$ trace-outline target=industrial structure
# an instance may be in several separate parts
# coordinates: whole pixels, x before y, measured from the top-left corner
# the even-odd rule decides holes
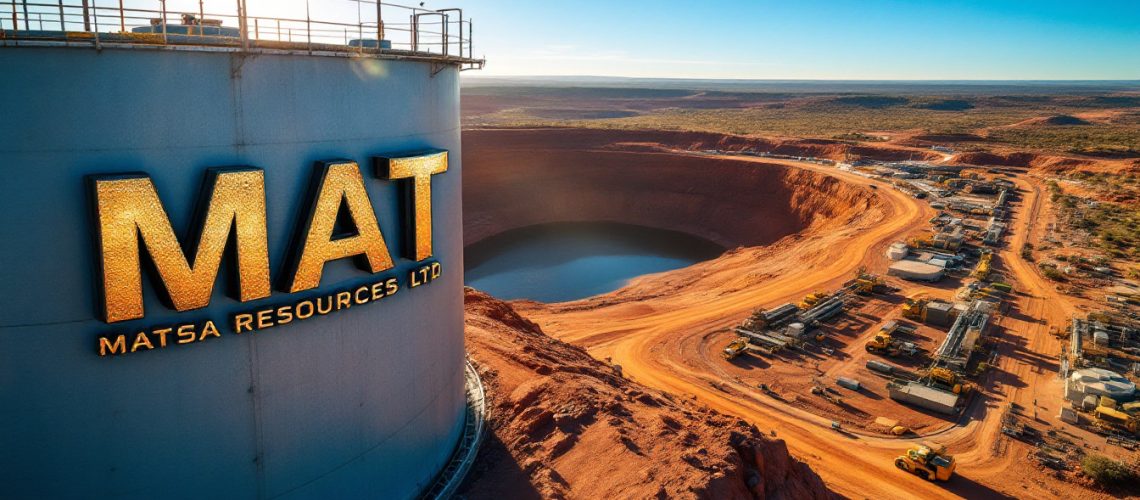
[[[1069,340],[1068,349],[1062,359],[1063,373],[1065,377],[1064,398],[1068,404],[1061,412],[1062,420],[1074,424],[1090,423],[1099,432],[1135,438],[1140,436],[1140,400],[1136,385],[1140,378],[1140,327],[1135,320],[1115,312],[1089,313],[1085,318],[1073,318],[1068,332]],[[1081,413],[1088,415],[1082,421]]]
[[[834,292],[815,292],[805,296],[801,304],[787,303],[771,309],[757,309],[732,331],[740,335],[723,350],[725,359],[732,359],[745,352],[752,351],[774,353],[789,347],[798,347],[811,338],[817,341],[824,341],[824,336],[817,328],[824,322],[844,312],[845,305],[852,301],[851,297],[892,290],[881,277],[867,273],[860,269],[854,278],[845,282],[841,288]]]
[[[0,329],[0,429],[0,498],[163,497],[294,498],[446,496],[454,491],[474,456],[482,424],[481,386],[464,359],[463,324],[459,71],[483,66],[472,52],[470,19],[457,9],[432,10],[371,2],[345,2],[354,19],[319,19],[308,14],[273,18],[250,11],[244,2],[197,1],[193,12],[169,12],[166,2],[20,2],[0,2],[0,91],[4,104],[0,126],[1,212]],[[104,229],[127,212],[93,211],[125,186],[149,186],[120,199],[153,215],[120,233],[142,244],[114,246]],[[99,287],[121,273],[140,275],[138,305],[112,311],[109,290]],[[301,241],[325,253],[311,286],[279,283],[313,256],[294,257]],[[412,189],[407,158],[431,160],[430,190]],[[206,207],[261,207],[228,220],[203,214]],[[334,216],[305,219],[336,188],[352,195],[332,197]],[[239,195],[219,200],[227,174],[244,173]],[[196,259],[187,259],[203,229],[232,222],[237,229],[202,235]],[[260,264],[273,271],[272,281],[246,279]],[[205,255],[214,249],[221,265],[211,274]],[[246,253],[257,237],[260,226],[263,252]],[[375,233],[363,251],[345,247]],[[362,270],[351,258],[363,252],[371,259]],[[179,278],[196,286],[161,286]],[[310,245],[323,236],[332,246]]]

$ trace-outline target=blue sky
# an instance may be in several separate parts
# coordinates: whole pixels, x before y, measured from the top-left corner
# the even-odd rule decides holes
[[[482,75],[591,75],[645,77],[789,79],[1140,79],[1140,1],[955,1],[951,0],[913,1],[864,0],[860,1],[765,0],[745,1],[661,1],[579,0],[564,2],[537,0],[455,0],[426,2],[428,8],[459,6],[475,21],[475,51],[489,61]]]

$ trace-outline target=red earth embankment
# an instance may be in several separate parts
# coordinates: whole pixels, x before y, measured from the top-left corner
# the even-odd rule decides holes
[[[538,326],[516,313],[512,306],[469,288],[465,295],[467,348],[488,390],[491,432],[480,452],[480,458],[461,494],[470,498],[830,498],[834,496],[815,473],[789,455],[784,441],[767,438],[751,425],[688,400],[637,384],[621,376],[620,369],[592,358],[584,350],[546,336]]]
[[[514,228],[554,222],[616,222],[679,231],[699,236],[727,247],[766,245],[810,227],[845,222],[873,204],[871,193],[823,174],[772,163],[706,157],[646,148],[646,144],[689,150],[711,147],[709,134],[571,129],[483,129],[464,131],[464,228],[466,245]],[[622,146],[634,143],[643,147]]]
[[[1082,171],[1121,174],[1133,174],[1140,173],[1140,160],[1125,159],[1093,159],[1025,152],[968,152],[958,154],[952,157],[951,161],[958,164],[982,166],[1000,166],[1030,169],[1041,172],[1052,173],[1062,173]]]

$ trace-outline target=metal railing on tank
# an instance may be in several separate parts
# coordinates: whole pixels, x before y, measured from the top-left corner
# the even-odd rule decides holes
[[[405,57],[419,57],[460,64],[463,69],[480,69],[484,61],[474,56],[472,43],[473,23],[460,9],[430,9],[369,0],[259,0],[256,9],[250,9],[246,0],[0,0],[0,44],[9,41],[60,41],[75,44],[87,43],[97,47],[109,43],[192,46],[224,46],[262,49],[305,50],[311,52],[386,54]]]

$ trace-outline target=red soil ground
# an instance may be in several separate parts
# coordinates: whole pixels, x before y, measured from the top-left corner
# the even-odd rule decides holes
[[[805,464],[790,457],[783,441],[763,436],[756,427],[688,400],[637,384],[621,376],[620,369],[592,358],[584,350],[546,336],[537,325],[518,315],[510,305],[468,288],[465,296],[467,349],[478,368],[489,395],[491,434],[481,449],[479,462],[461,494],[470,498],[780,498],[795,499],[835,497]]]

